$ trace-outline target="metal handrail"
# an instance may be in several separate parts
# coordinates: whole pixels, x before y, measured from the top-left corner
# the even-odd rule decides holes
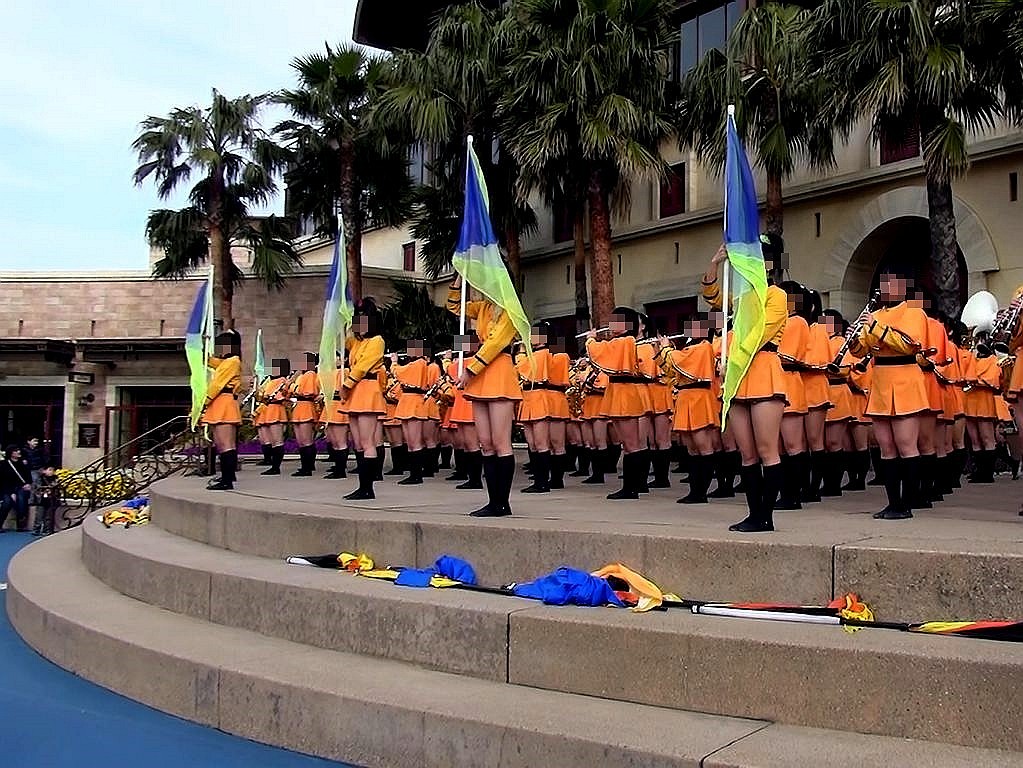
[[[91,512],[135,497],[155,482],[187,469],[200,470],[205,464],[205,456],[208,444],[202,432],[190,429],[188,415],[180,415],[138,436],[80,469],[61,479],[58,486],[61,499],[61,517],[67,527],[77,526]],[[180,429],[158,443],[142,450],[136,450],[158,433],[164,433],[180,425]]]

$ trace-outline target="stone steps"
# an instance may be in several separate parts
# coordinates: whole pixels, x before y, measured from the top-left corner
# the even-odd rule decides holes
[[[706,768],[762,768],[885,765],[969,768],[1022,765],[1018,754],[885,737],[786,726],[745,719],[694,713],[534,688],[430,670],[402,662],[317,648],[207,621],[129,598],[92,576],[81,559],[83,532],[74,530],[39,541],[16,555],[8,569],[7,611],[18,633],[44,656],[75,673],[162,710],[248,738],[365,766],[534,766],[538,764],[612,766],[698,766]],[[127,541],[145,530],[103,532]]]
[[[1023,731],[1014,726],[1023,718],[1023,697],[1018,696],[1018,682],[1023,676],[1023,647],[1016,644],[871,630],[848,634],[836,627],[695,616],[681,609],[638,615],[626,611],[542,606],[532,601],[453,590],[415,590],[325,570],[301,567],[220,549],[178,537],[152,525],[132,530],[106,529],[93,519],[84,525],[82,558],[95,577],[130,597],[197,618],[326,649],[399,660],[467,676],[549,690],[664,707],[807,726],[1023,751]]]
[[[882,620],[901,621],[1003,618],[1023,617],[1023,517],[996,523],[957,519],[956,507],[921,514],[903,526],[879,526],[854,498],[829,501],[829,510],[779,513],[779,532],[763,538],[727,532],[725,523],[743,514],[738,504],[726,503],[679,511],[673,492],[663,505],[658,498],[637,506],[615,507],[582,486],[556,497],[530,500],[540,514],[528,509],[512,518],[479,521],[465,516],[460,509],[473,504],[437,484],[358,506],[317,501],[316,486],[287,480],[250,490],[212,496],[193,481],[172,480],[157,484],[152,493],[153,523],[176,535],[239,553],[273,558],[344,550],[367,552],[379,562],[424,567],[443,554],[454,554],[473,563],[482,582],[493,584],[527,580],[565,564],[590,571],[616,559],[641,572],[663,588],[694,599],[725,601],[765,601],[817,605],[850,591],[859,593]],[[580,511],[594,519],[580,519]]]

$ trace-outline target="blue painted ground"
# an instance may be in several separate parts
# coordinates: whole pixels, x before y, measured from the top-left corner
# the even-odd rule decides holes
[[[151,768],[338,768],[339,764],[261,745],[161,713],[74,676],[39,656],[21,640],[9,623],[5,609],[0,614],[0,764],[5,768],[113,768],[145,766]],[[31,536],[8,531],[0,536],[0,582],[6,582],[7,564],[16,551],[33,540]]]

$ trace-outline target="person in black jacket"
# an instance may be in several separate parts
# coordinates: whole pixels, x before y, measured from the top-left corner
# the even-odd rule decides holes
[[[4,459],[0,464],[0,533],[12,508],[15,512],[17,530],[22,532],[27,531],[29,500],[32,493],[31,474],[27,464],[23,459],[20,447],[12,445],[7,448]]]
[[[31,474],[31,480],[33,484],[38,482],[41,471],[46,467],[49,462],[49,458],[45,449],[42,445],[38,437],[33,436],[27,440],[23,452],[23,458],[29,469]]]

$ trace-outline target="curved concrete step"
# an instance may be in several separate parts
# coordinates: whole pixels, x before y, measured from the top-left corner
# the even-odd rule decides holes
[[[726,503],[683,509],[674,503],[675,491],[631,507],[611,504],[584,485],[548,498],[516,499],[516,517],[486,520],[467,518],[462,510],[471,503],[437,483],[392,492],[392,498],[350,505],[337,499],[343,488],[331,482],[284,478],[247,478],[244,491],[215,494],[205,491],[196,480],[175,478],[156,485],[152,493],[153,523],[177,535],[244,554],[276,558],[297,554],[360,549],[381,562],[424,567],[446,552],[470,560],[485,583],[520,582],[565,564],[591,571],[613,560],[627,563],[666,589],[698,599],[820,604],[852,590],[864,597],[882,620],[911,621],[1023,617],[1023,517],[997,522],[935,517],[954,513],[954,508],[921,514],[904,525],[883,527],[869,517],[870,505],[849,511],[856,498],[828,502],[836,507],[780,514],[779,533],[755,537],[726,531],[724,524],[742,514],[737,505]]]
[[[637,615],[624,611],[542,606],[532,601],[451,590],[416,590],[333,572],[233,553],[177,537],[153,526],[128,530],[106,529],[93,519],[83,527],[83,561],[93,575],[128,596],[198,618],[324,648],[406,661],[455,673],[538,688],[671,708],[818,727],[1023,751],[1023,732],[1016,726],[1023,714],[1017,683],[1023,678],[1023,647],[1017,644],[871,630],[848,634],[836,627],[695,616],[682,610]]]
[[[564,765],[735,768],[856,767],[866,765],[933,766],[972,768],[1019,765],[1018,754],[792,727],[635,705],[456,676],[395,662],[318,649],[184,616],[128,598],[91,577],[80,560],[81,534],[75,530],[40,541],[15,556],[8,569],[7,611],[18,633],[44,656],[75,673],[162,710],[252,739],[366,766],[507,766]]]

